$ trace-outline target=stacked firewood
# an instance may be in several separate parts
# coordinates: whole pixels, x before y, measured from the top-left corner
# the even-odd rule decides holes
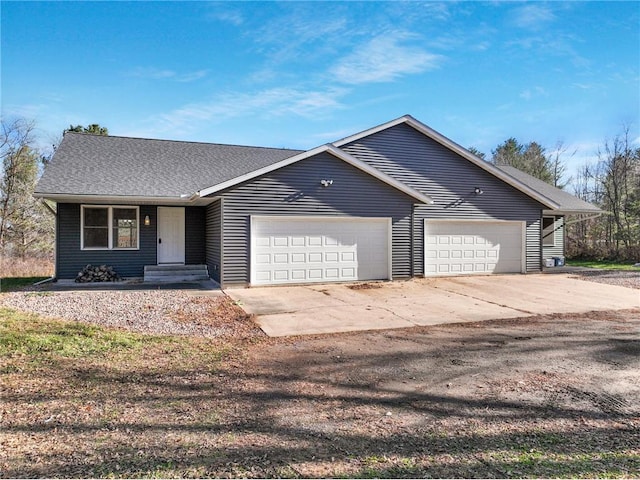
[[[114,271],[113,267],[104,265],[98,266],[86,265],[78,274],[74,281],[77,283],[102,282],[112,282],[121,280],[120,276]]]

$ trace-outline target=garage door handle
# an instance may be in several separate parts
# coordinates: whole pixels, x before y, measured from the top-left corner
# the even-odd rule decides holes
[[[159,244],[163,243],[162,242],[161,238],[159,238],[158,241]]]

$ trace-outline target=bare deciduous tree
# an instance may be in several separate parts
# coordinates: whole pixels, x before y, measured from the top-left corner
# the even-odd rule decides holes
[[[41,255],[51,253],[53,241],[53,218],[44,209],[41,203],[32,197],[38,176],[41,155],[34,145],[34,123],[21,118],[10,121],[1,120],[0,154],[2,162],[2,168],[0,180],[0,251],[4,255],[24,257],[29,254]]]

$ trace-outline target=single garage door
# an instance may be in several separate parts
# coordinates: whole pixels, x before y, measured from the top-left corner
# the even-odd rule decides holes
[[[251,284],[256,285],[367,280],[378,279],[391,279],[391,218],[356,218],[259,217],[253,216],[251,220]]]
[[[426,276],[441,275],[474,274],[525,272],[524,240],[525,236],[525,223],[508,221],[450,221],[424,220],[425,241],[424,252]]]

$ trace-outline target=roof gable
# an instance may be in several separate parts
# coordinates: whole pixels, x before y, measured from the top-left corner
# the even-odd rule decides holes
[[[561,206],[550,198],[532,188],[528,185],[502,171],[495,166],[484,160],[476,156],[460,145],[436,131],[425,125],[409,115],[401,117],[334,142],[333,145],[339,148],[346,145],[366,137],[394,127],[401,124],[408,125],[419,132],[442,145],[468,161],[484,170],[530,197],[551,209],[557,209]]]
[[[239,184],[261,176],[321,153],[326,152],[372,176],[412,197],[422,203],[430,204],[434,201],[428,196],[400,182],[340,149],[330,144],[327,144],[288,158],[260,169],[222,183],[204,189],[199,192],[201,197],[212,195],[216,193]]]

